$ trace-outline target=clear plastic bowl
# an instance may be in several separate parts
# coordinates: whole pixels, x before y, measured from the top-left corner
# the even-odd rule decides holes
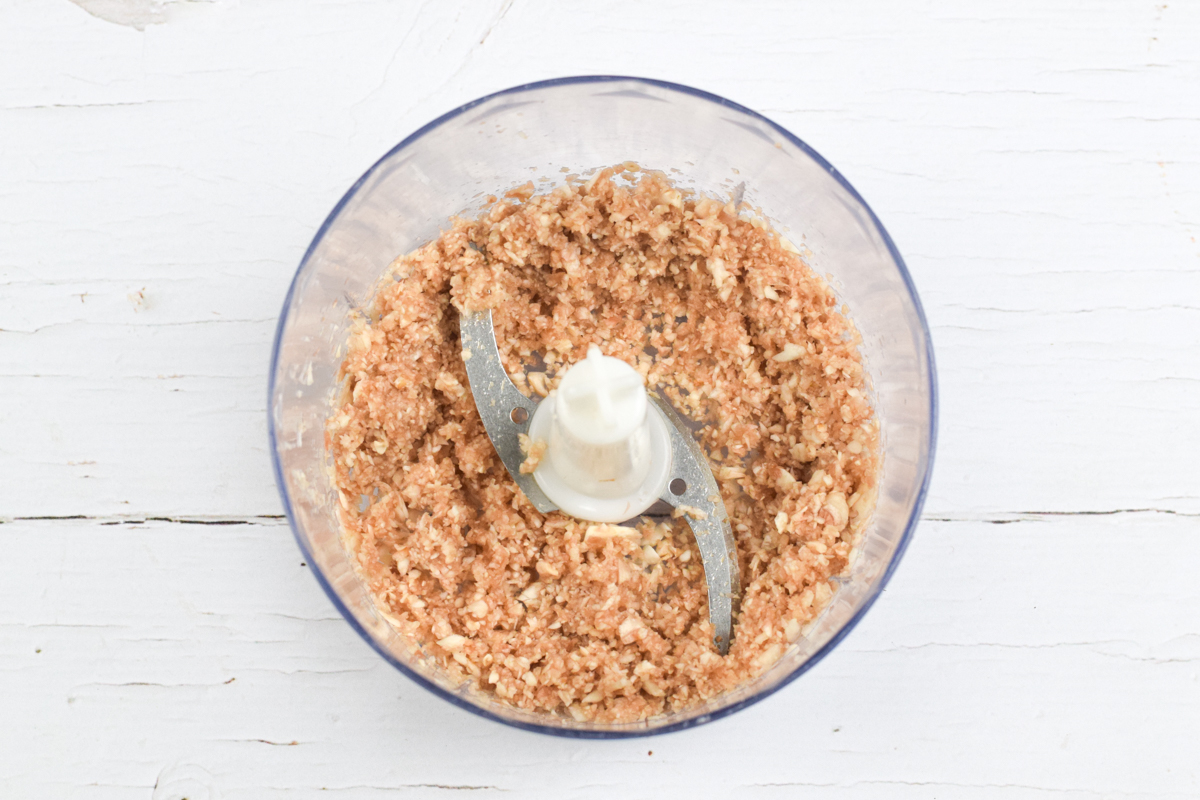
[[[408,677],[455,704],[486,717],[529,730],[576,737],[616,737],[668,732],[714,720],[766,697],[816,664],[851,630],[881,592],[904,551],[920,513],[931,470],[936,426],[936,381],[930,337],[917,295],[899,252],[868,205],[830,164],[795,136],[755,112],[717,96],[681,85],[626,77],[573,77],[519,86],[468,103],[416,131],[379,160],[348,191],[321,226],[302,261],[283,305],[270,364],[269,429],[277,481],[290,524],[306,559],[336,607],[377,652]],[[858,555],[822,617],[772,668],[750,683],[699,706],[634,724],[598,724],[518,710],[451,680],[378,615],[342,544],[323,438],[352,310],[363,306],[391,261],[436,237],[450,216],[481,209],[485,195],[544,177],[560,182],[563,170],[578,173],[627,161],[668,172],[682,185],[725,196],[744,183],[744,198],[796,242],[809,248],[813,269],[828,276],[863,337],[862,349],[882,430],[883,464],[877,507]]]

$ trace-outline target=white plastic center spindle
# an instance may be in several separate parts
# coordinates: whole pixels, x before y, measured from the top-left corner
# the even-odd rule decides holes
[[[644,481],[650,467],[650,437],[647,420],[648,401],[642,376],[624,361],[603,354],[592,344],[585,359],[567,370],[555,394],[555,418],[548,444],[551,461],[562,480],[574,490],[593,497],[612,498],[627,495]]]
[[[548,497],[565,512],[582,519],[603,522],[621,522],[642,513],[663,493],[671,465],[670,444],[665,421],[649,401],[642,375],[618,358],[606,356],[593,344],[584,359],[568,368],[554,393],[539,405],[530,426],[530,437],[547,441],[547,453],[533,476]]]

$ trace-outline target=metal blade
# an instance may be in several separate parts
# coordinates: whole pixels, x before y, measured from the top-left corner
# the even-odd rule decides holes
[[[728,516],[720,491],[704,452],[678,414],[663,398],[651,392],[650,397],[670,423],[668,427],[672,448],[671,478],[661,499],[673,507],[686,509],[684,514],[694,534],[703,564],[709,599],[709,615],[714,631],[714,642],[721,653],[726,654],[732,639],[732,617],[741,594],[740,570],[736,546]],[[674,492],[675,488],[682,488],[681,495]]]
[[[518,436],[527,432],[537,403],[520,392],[512,382],[503,366],[496,342],[491,310],[460,314],[460,339],[469,385],[486,431],[502,462],[521,490],[539,512],[544,513],[557,510],[557,506],[546,497],[531,474],[522,474],[519,469],[525,458],[520,447]],[[514,409],[523,409],[522,422],[513,421]]]
[[[666,420],[671,443],[671,474],[661,499],[673,508],[686,508],[685,515],[700,550],[709,599],[709,617],[714,630],[714,643],[721,654],[726,654],[732,639],[732,618],[741,592],[738,556],[727,512],[705,454],[678,414],[664,399],[651,392],[649,396]],[[503,366],[496,341],[491,310],[460,314],[460,334],[464,361],[471,391],[486,431],[502,462],[519,487],[539,512],[546,513],[559,509],[542,491],[531,474],[522,474],[519,469],[525,458],[520,448],[518,435],[527,432],[538,401],[524,396],[511,381]],[[524,411],[520,423],[513,419],[516,408]],[[674,494],[672,487],[681,488],[677,481],[683,481],[682,494]]]

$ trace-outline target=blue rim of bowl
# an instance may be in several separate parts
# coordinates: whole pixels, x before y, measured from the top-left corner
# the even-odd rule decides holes
[[[285,297],[272,348],[267,397],[268,430],[274,475],[288,521],[299,547],[322,589],[354,630],[386,661],[413,681],[452,704],[484,718],[527,731],[570,738],[609,739],[643,737],[670,733],[718,720],[765,699],[812,669],[856,627],[891,579],[912,538],[928,492],[936,450],[938,421],[938,399],[936,367],[928,323],[907,266],[887,231],[870,206],[837,169],[801,139],[763,115],[723,97],[682,84],[631,76],[598,75],[557,78],[519,85],[477,98],[444,114],[415,131],[377,160],[346,192],[324,220],[302,258]],[[535,90],[575,84],[600,84],[619,82],[634,82],[706,100],[761,121],[804,152],[831,175],[865,209],[896,264],[921,325],[929,371],[930,429],[924,475],[913,507],[900,540],[885,571],[857,611],[830,640],[792,672],[770,688],[718,710],[654,729],[586,730],[550,726],[503,718],[438,686],[400,662],[364,629],[340,598],[319,568],[301,535],[284,480],[278,450],[273,408],[280,344],[298,281],[311,255],[345,205],[386,160],[446,122],[489,100]]]

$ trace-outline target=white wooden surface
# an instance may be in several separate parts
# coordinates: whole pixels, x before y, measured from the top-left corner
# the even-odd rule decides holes
[[[0,613],[0,798],[245,798],[538,797],[955,798],[1200,798],[1200,86],[1200,4],[1187,2],[817,3],[455,1],[6,0],[0,8]],[[283,521],[266,454],[265,378],[270,339],[287,282],[318,224],[350,183],[392,144],[431,118],[480,94],[541,77],[602,72],[647,75],[701,86],[769,114],[832,160],[873,205],[905,255],[930,317],[940,368],[943,413],[936,475],[921,528],[893,583],[863,624],[813,672],[759,706],[694,731],[638,741],[577,742],[527,734],[476,718],[431,696],[384,665],[336,614],[305,567]]]

